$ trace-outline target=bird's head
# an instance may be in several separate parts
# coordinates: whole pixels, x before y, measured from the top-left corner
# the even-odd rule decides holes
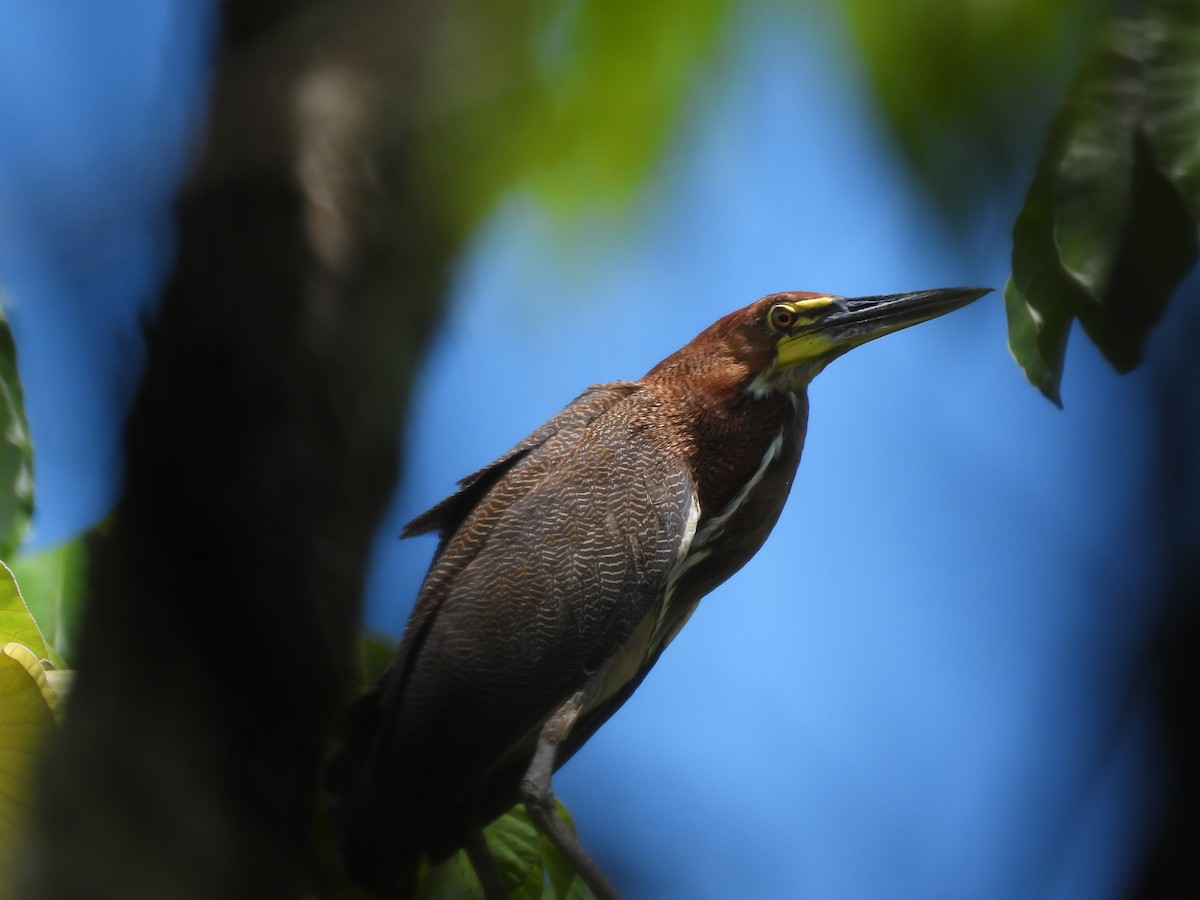
[[[725,316],[651,371],[648,378],[689,373],[701,377],[709,375],[737,381],[743,389],[758,393],[803,391],[809,383],[831,360],[873,339],[934,318],[964,306],[989,292],[989,288],[945,288],[941,289],[856,298],[807,292],[784,292],[765,296],[744,308]]]

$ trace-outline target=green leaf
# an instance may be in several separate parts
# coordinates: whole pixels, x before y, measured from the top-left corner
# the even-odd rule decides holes
[[[16,364],[16,350],[8,323],[0,312],[0,558],[8,559],[25,536],[33,509],[33,482],[32,447],[24,409],[23,392]]]
[[[49,676],[51,672],[47,669],[45,659],[39,659],[32,650],[19,643],[13,642],[0,646],[0,655],[19,663],[27,672],[37,688],[49,710],[57,716],[62,710],[62,695]],[[4,721],[0,713],[0,722]]]
[[[22,596],[12,572],[7,566],[0,562],[0,644],[16,643],[25,647],[39,659],[48,658],[48,649],[37,623],[32,616]]]
[[[484,834],[489,849],[513,900],[540,900],[543,894],[544,870],[540,855],[540,836],[523,805],[518,804],[487,827]]]
[[[506,887],[510,900],[542,900],[547,897],[563,900],[583,900],[590,895],[571,865],[552,842],[537,830],[523,805],[518,804],[484,829],[485,840]],[[466,853],[461,850],[448,860],[424,872],[417,893],[424,900],[445,897],[483,898],[482,888]],[[570,815],[560,801],[557,807],[567,824],[575,829]]]
[[[1005,290],[1010,350],[1029,381],[1054,403],[1061,407],[1060,384],[1067,341],[1074,316],[1089,302],[1085,292],[1062,266],[1054,238],[1055,190],[1058,158],[1065,140],[1065,122],[1056,122],[1050,130],[1045,151],[1013,228],[1012,276]]]
[[[1139,134],[1130,176],[1132,201],[1100,304],[1086,306],[1079,312],[1079,320],[1090,338],[1118,372],[1127,373],[1143,360],[1145,342],[1162,315],[1175,290],[1196,264],[1198,252],[1196,223],[1188,206],[1173,183],[1155,165],[1145,137]]]
[[[1136,141],[1142,120],[1145,98],[1144,70],[1147,42],[1140,21],[1109,22],[1084,67],[1062,115],[1067,119],[1062,148],[1058,148],[1057,177],[1054,189],[1054,239],[1063,266],[1098,303],[1104,295],[1122,245],[1133,201],[1132,173]]]
[[[465,851],[460,851],[437,866],[424,869],[418,884],[417,894],[418,900],[444,900],[444,898],[458,898],[458,900],[483,900],[483,891]]]
[[[1071,319],[1067,317],[1053,320],[1051,328],[1045,328],[1045,322],[1032,307],[1011,278],[1006,284],[1004,293],[1008,326],[1010,352],[1032,385],[1058,406],[1062,406],[1059,387]]]
[[[1142,360],[1144,343],[1179,284],[1195,266],[1199,252],[1196,217],[1184,194],[1194,173],[1188,155],[1195,152],[1200,133],[1193,129],[1185,139],[1178,130],[1195,117],[1195,94],[1185,95],[1179,85],[1190,83],[1196,59],[1181,61],[1171,54],[1195,53],[1200,44],[1189,40],[1164,41],[1161,21],[1116,22],[1101,31],[1096,45],[1053,123],[1025,202],[1013,228],[1012,278],[1006,293],[1012,353],[1032,383],[1057,404],[1067,338],[1072,320],[1078,318],[1090,338],[1118,372],[1127,372]],[[1196,2],[1160,0],[1177,12],[1187,6],[1195,27]],[[1157,132],[1169,134],[1168,150],[1153,145]],[[1175,160],[1165,173],[1160,164],[1167,156]]]
[[[518,804],[484,829],[485,841],[507,890],[510,900],[540,900],[544,892],[545,872],[539,853],[540,836],[523,806]],[[428,900],[445,897],[483,898],[483,889],[467,854],[461,850],[444,862],[429,869],[420,880],[419,896]]]
[[[71,658],[72,638],[85,591],[88,556],[87,542],[82,537],[54,548],[32,554],[21,553],[11,560],[10,565],[13,573],[22,588],[22,593],[51,650],[50,658],[57,665],[63,665],[63,658]]]
[[[556,900],[580,900],[588,896],[587,888],[577,874],[573,866],[549,838],[539,835],[539,850],[547,874],[552,897]],[[560,801],[556,801],[559,813],[571,829],[575,830],[574,822],[567,809]]]
[[[1200,116],[1200,105],[1195,101],[1200,95],[1200,0],[1158,0],[1148,5],[1148,32],[1150,39],[1150,65],[1147,80],[1147,116],[1146,127],[1158,165],[1181,193],[1194,218],[1200,218]]]
[[[0,646],[0,874],[0,897],[10,896],[15,865],[20,858],[23,831],[32,807],[36,765],[45,739],[55,720],[54,710],[58,703],[56,693],[49,687],[39,659],[29,650],[16,642]]]

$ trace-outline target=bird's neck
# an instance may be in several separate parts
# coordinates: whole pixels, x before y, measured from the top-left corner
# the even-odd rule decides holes
[[[790,394],[778,392],[761,393],[747,390],[745,378],[711,377],[712,373],[696,372],[680,389],[668,391],[661,399],[662,409],[672,421],[671,429],[677,437],[679,449],[689,466],[698,490],[701,508],[707,516],[724,510],[759,470],[772,447],[772,443],[782,436],[789,446],[797,446],[796,459],[807,418],[807,399],[804,393]]]

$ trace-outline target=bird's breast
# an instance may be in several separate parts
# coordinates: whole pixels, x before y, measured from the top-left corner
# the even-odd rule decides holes
[[[756,465],[743,476],[735,492],[719,509],[709,511],[697,505],[694,529],[670,573],[654,631],[649,639],[651,654],[657,654],[674,638],[704,596],[740,569],[760,548],[773,528],[784,506],[796,472],[803,446],[807,416],[801,397],[797,402],[796,415],[784,418],[766,442]]]

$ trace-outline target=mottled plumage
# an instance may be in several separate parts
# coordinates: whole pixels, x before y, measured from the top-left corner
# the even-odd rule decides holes
[[[353,876],[385,892],[410,873],[422,852],[436,861],[462,846],[468,835],[514,804],[544,723],[581,691],[578,717],[557,748],[554,765],[561,765],[629,696],[705,594],[741,567],[762,545],[782,510],[800,458],[807,419],[806,385],[827,362],[855,343],[822,345],[812,335],[841,335],[824,322],[862,319],[848,301],[817,294],[792,293],[769,296],[722,319],[639,380],[594,386],[495,462],[460,482],[460,490],[409,524],[404,536],[436,531],[441,540],[393,663],[372,693],[360,703],[333,780],[347,868]],[[801,337],[822,351],[782,364],[783,347]]]

